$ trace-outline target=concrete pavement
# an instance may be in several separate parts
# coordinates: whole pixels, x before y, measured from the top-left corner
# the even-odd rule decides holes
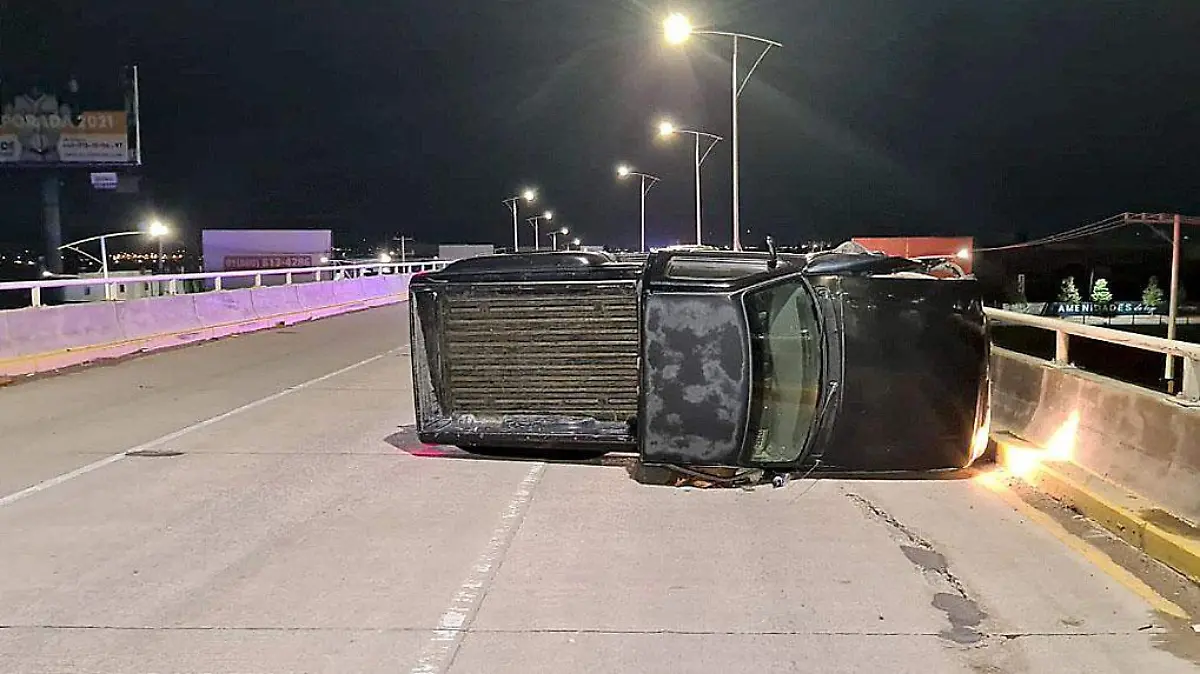
[[[0,389],[0,496],[25,493],[0,505],[0,672],[274,673],[283,672],[880,672],[1196,672],[1193,635],[1103,563],[1064,544],[1061,533],[1041,524],[995,480],[803,480],[778,490],[687,490],[636,484],[619,458],[584,464],[486,460],[415,443],[403,307],[391,307],[184,349]],[[20,491],[138,446],[146,456],[120,458],[36,492]]]

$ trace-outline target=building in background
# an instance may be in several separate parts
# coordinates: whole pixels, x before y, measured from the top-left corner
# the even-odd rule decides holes
[[[945,257],[950,260],[968,275],[973,273],[974,239],[969,237],[856,237],[851,240],[872,251],[882,252],[890,255],[911,258]]]
[[[443,260],[456,260],[485,255],[490,255],[495,254],[496,250],[495,246],[490,244],[443,244],[438,246],[438,259]]]
[[[109,273],[109,278],[113,281],[110,292],[111,299],[120,301],[138,299],[157,296],[166,294],[166,282],[119,282],[122,277],[136,277],[143,276],[145,272],[137,271],[118,271]],[[103,285],[94,286],[67,286],[62,289],[62,300],[66,303],[77,303],[99,301],[105,301]],[[99,273],[79,274],[80,279],[88,278],[100,280],[104,277]]]

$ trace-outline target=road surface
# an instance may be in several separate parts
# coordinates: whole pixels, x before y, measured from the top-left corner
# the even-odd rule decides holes
[[[149,673],[416,672],[422,673],[739,672],[1187,673],[1198,670],[1189,622],[1166,617],[1161,600],[1082,539],[1075,540],[996,481],[964,475],[935,480],[800,480],[782,489],[706,490],[640,485],[620,457],[584,464],[486,460],[415,443],[404,308],[390,307],[139,358],[0,388],[0,672]]]

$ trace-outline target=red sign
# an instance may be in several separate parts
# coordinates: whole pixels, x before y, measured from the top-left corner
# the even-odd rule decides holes
[[[280,254],[278,255],[232,255],[224,257],[223,267],[225,271],[234,271],[314,267],[315,266],[311,255],[294,255]]]

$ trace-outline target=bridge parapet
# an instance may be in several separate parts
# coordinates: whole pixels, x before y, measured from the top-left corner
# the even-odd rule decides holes
[[[0,290],[28,290],[32,306],[0,312],[0,377],[12,377],[50,371],[90,362],[303,321],[401,301],[406,298],[409,278],[416,272],[441,268],[446,263],[436,261],[406,264],[379,264],[333,267],[95,279],[58,279],[34,282],[0,282]],[[164,295],[124,301],[103,300],[54,306],[41,306],[43,289],[74,286],[111,286],[132,283],[160,284]],[[184,281],[196,282],[213,290],[177,295]],[[223,289],[232,282],[243,282],[249,287],[233,290]],[[105,290],[97,297],[111,297],[113,293]]]
[[[1056,360],[1050,361],[1000,348],[993,349],[993,429],[1008,431],[1126,489],[1151,498],[1177,516],[1200,523],[1200,383],[1197,379],[1200,362],[1200,345],[1076,323],[997,310],[987,310],[993,322],[1026,325],[1054,331],[1058,335]],[[1180,357],[1184,359],[1183,391],[1177,397],[1074,368],[1069,365],[1069,340],[1072,335]]]

